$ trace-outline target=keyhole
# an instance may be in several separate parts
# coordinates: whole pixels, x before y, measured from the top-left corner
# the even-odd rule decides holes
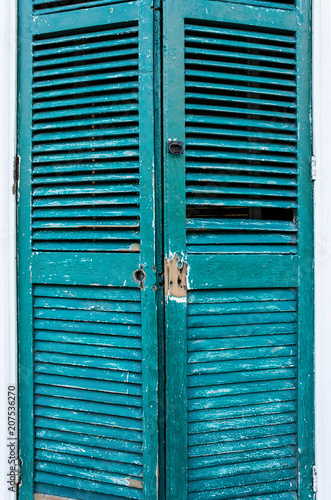
[[[134,271],[133,276],[134,281],[140,285],[141,286],[144,282],[146,279],[146,273],[141,269],[136,269],[138,270]]]

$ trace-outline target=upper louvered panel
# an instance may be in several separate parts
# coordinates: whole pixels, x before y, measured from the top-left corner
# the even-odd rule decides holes
[[[87,8],[116,3],[124,3],[133,0],[33,0],[33,4],[34,10],[36,14],[45,14],[78,9]]]
[[[97,287],[59,286],[39,285],[34,287],[35,392],[36,474],[36,491],[54,494],[61,488],[96,496],[98,492],[106,495],[137,499],[142,498],[142,391],[140,293],[138,289],[124,289]],[[67,493],[69,498],[78,498]]]
[[[34,40],[33,51],[33,249],[38,250],[139,251],[139,147],[138,124],[138,33],[136,23],[127,23],[112,29],[94,31],[86,30],[64,35],[37,36]]]
[[[189,499],[234,499],[245,497],[262,498],[270,493],[275,500],[296,498],[297,464],[297,327],[296,320],[297,300],[296,291],[289,289],[252,290],[194,291],[188,293],[188,429]]]
[[[296,91],[296,43],[295,34],[260,30],[243,26],[237,29],[221,24],[210,25],[186,22],[185,33],[186,149],[186,184],[188,215],[188,252],[220,252],[275,252],[292,253],[296,251],[296,225],[292,222],[297,204],[297,114]]]

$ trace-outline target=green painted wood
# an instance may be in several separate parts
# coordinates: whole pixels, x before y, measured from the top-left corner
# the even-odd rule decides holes
[[[299,232],[299,246],[298,251],[300,280],[298,306],[298,364],[299,376],[298,397],[301,402],[298,409],[298,440],[299,496],[300,500],[310,499],[314,497],[311,486],[312,467],[315,461],[314,450],[314,329],[314,272],[313,267],[314,257],[313,242],[314,238],[313,227],[313,186],[311,180],[310,160],[312,153],[312,134],[310,109],[307,103],[311,101],[312,62],[311,49],[311,1],[303,0],[298,3],[298,22],[302,28],[298,30],[297,42],[298,64],[298,114],[299,132],[301,139],[301,146],[298,153],[298,160],[299,170],[298,181],[299,199],[302,200],[298,208]]]
[[[164,169],[164,244],[165,264],[177,254],[181,260],[186,261],[185,198],[185,156],[173,156],[168,153],[168,140],[177,140],[185,142],[184,75],[184,53],[183,49],[184,31],[184,2],[176,4],[170,1],[163,3],[163,115]],[[166,460],[166,499],[173,500],[187,497],[187,372],[186,296],[178,298],[171,296],[165,290],[165,384],[166,392],[165,396]]]
[[[168,480],[165,497],[197,499],[224,498],[311,498],[311,469],[313,462],[313,399],[312,248],[312,189],[309,171],[310,143],[309,56],[301,66],[304,51],[309,54],[310,2],[299,2],[295,9],[292,2],[210,2],[206,0],[181,1],[164,5],[164,104],[165,142],[170,138],[183,139],[183,103],[186,111],[185,155],[174,159],[165,151],[165,247],[180,255],[187,243],[188,298],[177,298],[176,310],[168,297],[165,301],[167,324],[172,320],[177,324],[176,334],[168,327],[166,342],[167,369],[166,382],[173,393],[167,404],[187,398],[187,427],[166,423],[177,436],[166,439],[171,451],[167,455]],[[183,362],[182,345],[187,342],[187,374],[171,363]],[[177,463],[188,456],[188,489]],[[182,191],[182,175],[186,169],[186,197]],[[188,231],[183,243],[182,231],[184,224]],[[310,429],[304,439],[304,422]],[[167,414],[176,415],[171,406]],[[184,325],[183,306],[187,317]],[[187,216],[182,211],[186,204]]]
[[[189,268],[188,285],[190,289],[197,289],[240,288],[262,288],[267,282],[269,287],[290,287],[297,286],[298,282],[298,260],[296,256],[275,255],[271,256],[265,255],[250,255],[243,254],[239,255],[191,255],[189,261]],[[199,272],[202,268],[203,272]]]
[[[156,209],[155,213],[156,235],[156,280],[157,288],[156,292],[157,302],[158,342],[158,362],[159,370],[158,374],[159,424],[158,430],[159,440],[158,471],[158,499],[165,500],[166,467],[165,452],[166,439],[165,438],[165,413],[166,409],[165,396],[165,379],[164,375],[165,359],[165,351],[164,351],[165,339],[164,285],[163,281],[164,273],[164,221],[163,212],[164,208],[163,195],[163,139],[162,135],[163,131],[162,100],[162,31],[161,0],[155,0],[153,9],[154,17],[154,83],[155,135],[154,145],[155,151],[155,177]]]
[[[50,462],[53,460],[57,463],[69,465],[73,465],[82,466],[86,468],[86,469],[90,468],[94,461],[97,461],[99,470],[112,473],[117,473],[121,474],[124,470],[125,473],[139,478],[142,474],[142,467],[138,465],[134,464],[126,464],[115,462],[99,460],[97,458],[81,457],[70,454],[66,455],[57,455],[55,459],[53,453],[38,449],[36,452],[36,458],[42,462]]]
[[[33,254],[32,279],[32,283],[44,283],[76,285],[92,285],[97,282],[100,286],[123,286],[134,287],[134,282],[132,272],[139,267],[139,255],[135,254],[102,254],[82,252],[78,254],[63,252],[59,253],[55,252],[37,252]]]
[[[140,106],[139,110],[140,122],[140,172],[141,176],[140,189],[140,210],[145,216],[141,218],[141,249],[140,262],[146,273],[146,286],[141,290],[142,306],[142,344],[143,364],[150,367],[142,371],[143,397],[143,451],[145,449],[143,469],[144,484],[143,498],[156,498],[158,489],[158,455],[159,451],[158,430],[158,337],[157,322],[156,269],[156,246],[155,223],[156,219],[155,182],[155,112],[153,96],[154,82],[154,75],[153,14],[153,1],[140,2],[139,8],[140,28],[139,46],[140,56],[139,76],[140,94]]]
[[[17,222],[18,302],[18,371],[19,393],[19,453],[22,460],[21,476],[23,481],[22,486],[19,490],[19,500],[32,500],[34,492],[34,445],[35,439],[34,430],[33,357],[33,309],[32,286],[30,276],[31,264],[31,225],[32,221],[31,198],[31,165],[30,161],[32,132],[31,130],[32,114],[31,104],[32,100],[32,36],[31,31],[32,7],[31,2],[22,1],[18,3],[18,80],[17,84],[18,96],[18,131],[17,150],[21,159],[20,180],[17,202]]]
[[[64,31],[72,29],[72,24],[73,14],[75,17],[75,23],[77,27],[82,26],[101,26],[130,21],[138,20],[139,13],[138,2],[128,2],[120,5],[114,5],[110,7],[104,6],[97,7],[93,9],[85,9],[77,10],[74,14],[70,12],[55,13],[47,16],[37,15],[33,17],[33,23],[31,27],[33,34],[41,34],[52,33],[56,31]]]
[[[302,0],[295,10],[292,0],[185,1],[163,5],[163,125],[160,106],[160,6],[147,2],[100,6],[107,2],[87,2],[54,8],[38,0],[33,5],[43,7],[30,25],[30,10],[20,22],[21,32],[33,30],[35,61],[33,142],[31,151],[31,88],[23,92],[19,150],[28,163],[33,152],[34,177],[31,183],[29,168],[23,169],[19,211],[19,240],[27,252],[19,257],[22,312],[32,320],[31,268],[34,297],[34,344],[31,330],[20,331],[21,361],[31,371],[22,388],[24,400],[31,382],[32,347],[36,347],[36,474],[39,491],[77,499],[75,480],[84,487],[79,500],[86,500],[93,490],[94,498],[156,498],[158,474],[168,475],[160,483],[160,498],[181,498],[297,498],[311,498],[310,471],[313,462],[312,335],[312,198],[309,174],[309,82],[310,60],[297,64],[309,50],[309,1]],[[165,294],[165,317],[159,280],[165,255],[166,262],[176,254],[188,263],[188,298]],[[22,441],[23,475],[30,474],[19,498],[32,499],[33,435],[30,441]],[[85,32],[84,50],[98,49],[79,63],[83,46],[70,35],[74,15],[76,29],[102,27],[96,42],[93,33]],[[98,450],[101,436],[94,436],[89,414],[96,425],[114,429],[104,439],[113,449],[107,461]],[[292,219],[244,218],[256,209],[291,210]],[[184,140],[187,156],[173,157],[167,152],[168,139]],[[163,387],[156,393],[165,359],[165,464],[163,460]],[[22,44],[21,66],[31,75],[31,41]],[[141,265],[147,274],[145,287],[138,292],[131,273]],[[242,210],[242,218],[222,218],[221,207]],[[136,484],[128,490],[125,475],[141,478],[143,468],[144,490]],[[24,424],[31,432],[33,404],[31,393]],[[104,128],[98,136],[83,129],[97,122]],[[88,84],[95,95],[81,98],[81,84]],[[133,22],[126,31],[119,26],[129,20],[141,22],[139,32]],[[31,222],[30,187],[33,183],[33,218]],[[55,56],[59,67],[44,62]],[[107,487],[101,490],[98,481],[107,478]],[[107,30],[114,26],[112,39],[107,39]],[[112,409],[111,426],[105,415]],[[64,85],[75,85],[69,95]],[[299,447],[299,482],[296,470]],[[143,457],[135,458],[142,445]],[[216,213],[202,212],[212,206]],[[63,32],[55,41],[52,33]],[[111,63],[112,74],[104,74]],[[102,94],[107,85],[109,99]],[[67,420],[68,428],[57,424]],[[93,470],[94,462],[103,473]],[[83,435],[78,443],[74,433]],[[164,178],[162,206],[162,167]],[[186,203],[190,211],[186,221]]]
[[[184,9],[188,19],[197,19],[220,20],[225,23],[230,23],[235,19],[236,24],[243,24],[250,27],[255,26],[259,27],[263,26],[269,29],[292,30],[296,30],[296,15],[295,11],[286,11],[277,9],[277,11],[271,9],[255,7],[250,1],[246,1],[246,5],[241,5],[237,2],[219,3],[209,2],[205,1],[203,10],[201,8],[201,0],[183,0]],[[264,35],[263,33],[262,38],[273,38],[270,34]],[[260,37],[255,34],[255,39]],[[278,39],[282,35],[276,35]],[[239,30],[243,29],[239,25]]]
[[[21,407],[27,439],[21,433],[23,466],[20,498],[32,500],[34,492],[73,498],[149,498],[156,498],[158,486],[158,339],[156,301],[155,175],[154,144],[154,100],[150,98],[154,91],[153,4],[125,2],[111,7],[105,6],[51,14],[39,10],[39,15],[31,18],[31,11],[22,13],[20,42],[25,51],[22,56],[21,90],[25,107],[19,110],[21,123],[20,147],[24,190],[20,191],[19,226],[20,256],[21,274],[20,293],[25,306],[20,335],[25,344],[21,351],[22,400],[29,402]],[[144,269],[147,278],[140,291],[132,273],[140,267]],[[26,86],[26,75],[30,78],[34,74],[33,84]]]
[[[88,8],[100,6],[105,5],[110,5],[114,3],[121,3],[129,0],[94,0],[78,1],[77,3],[68,5],[65,0],[62,2],[51,0],[44,0],[40,1],[36,0],[34,4],[35,12],[39,14],[51,14],[55,12],[70,11],[75,9]]]

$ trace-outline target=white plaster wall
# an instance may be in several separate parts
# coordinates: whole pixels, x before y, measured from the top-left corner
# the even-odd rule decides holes
[[[16,11],[15,0],[1,0],[0,31],[0,496],[1,500],[15,499],[15,495],[7,490],[7,478],[8,466],[7,459],[8,453],[7,442],[7,389],[8,385],[15,383],[16,375],[16,328],[15,241],[15,201],[12,193],[13,175],[13,164],[15,153],[16,94]]]
[[[318,500],[331,500],[331,494],[331,4],[330,0],[314,0],[313,5],[313,99],[314,151],[317,162],[317,178],[315,182],[315,327],[315,366],[316,428],[316,463],[318,471]]]

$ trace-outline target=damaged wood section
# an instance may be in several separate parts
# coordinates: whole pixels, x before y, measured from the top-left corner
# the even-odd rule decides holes
[[[165,259],[165,294],[169,296],[180,298],[181,297],[186,297],[187,293],[187,262],[181,259],[176,253],[173,258]]]
[[[40,493],[36,493],[35,495],[34,493],[34,500],[73,500],[72,498],[66,497],[62,497],[45,494]],[[127,486],[134,488],[141,489],[143,488],[143,482],[140,480],[135,479],[131,478],[127,478],[126,480],[127,482]]]
[[[34,500],[74,500],[66,497],[62,497],[38,493],[34,495]]]

